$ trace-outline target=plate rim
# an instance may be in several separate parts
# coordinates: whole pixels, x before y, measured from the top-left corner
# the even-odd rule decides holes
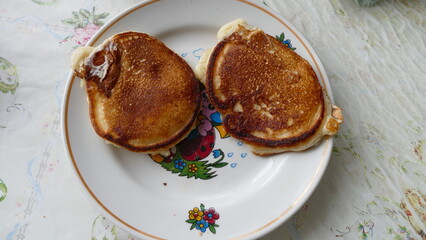
[[[79,169],[74,157],[69,137],[68,124],[68,116],[70,97],[72,89],[76,76],[74,72],[70,71],[64,93],[63,98],[61,116],[62,137],[66,154],[69,161],[68,162],[74,173],[74,176],[79,184],[81,189],[86,197],[93,206],[115,224],[125,229],[130,233],[138,236],[144,238],[148,237],[152,239],[165,239],[139,229],[131,225],[116,215],[102,203],[102,202],[93,192],[86,182]],[[265,235],[274,230],[290,218],[297,211],[301,208],[314,192],[322,178],[328,165],[331,155],[331,150],[333,146],[333,137],[326,136],[324,140],[325,144],[322,152],[321,159],[314,173],[303,191],[289,207],[277,215],[277,217],[267,222],[262,226],[250,232],[234,237],[229,239],[235,239],[257,238]],[[273,18],[292,32],[292,33],[303,46],[313,61],[318,71],[324,90],[328,95],[332,103],[333,97],[329,80],[321,61],[316,53],[310,44],[300,32],[279,13],[270,8],[266,8],[257,3],[252,0],[230,0],[244,3],[256,8]],[[100,28],[88,42],[85,46],[92,46],[94,42],[98,41],[100,37],[113,26],[122,19],[136,11],[144,7],[163,0],[145,0],[124,10],[111,19]]]

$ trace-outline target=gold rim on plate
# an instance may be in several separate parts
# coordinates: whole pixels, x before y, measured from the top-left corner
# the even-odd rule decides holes
[[[105,211],[116,220],[125,226],[134,231],[154,239],[162,240],[165,239],[145,232],[131,225],[116,215],[104,205],[98,197],[92,191],[84,179],[76,163],[69,138],[68,123],[68,110],[71,90],[76,76],[72,73],[68,87],[65,93],[65,99],[63,111],[64,136],[66,143],[66,149],[72,162],[74,168],[80,180],[84,187],[91,196],[98,204]],[[234,240],[246,238],[255,234],[263,230],[281,219],[301,201],[310,188],[316,178],[320,172],[321,166],[322,168],[326,157],[327,150],[330,143],[330,137],[326,137],[324,149],[322,153],[320,164],[318,166],[306,187],[300,195],[287,209],[282,212],[275,218],[257,229],[242,235],[232,238]],[[246,0],[235,0],[251,6],[267,14],[272,17],[292,32],[292,33],[304,47],[313,61],[316,68],[319,72],[322,85],[327,93],[328,92],[323,73],[313,54],[297,32],[295,31],[279,17],[270,11]],[[154,3],[161,1],[159,0],[151,0],[138,5],[134,6],[110,22],[96,34],[95,38],[89,42],[96,43],[103,34],[118,22],[135,11]]]

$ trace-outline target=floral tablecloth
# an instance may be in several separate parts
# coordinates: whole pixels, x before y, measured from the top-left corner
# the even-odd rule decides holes
[[[336,138],[329,166],[318,188],[302,208],[288,221],[261,239],[426,239],[426,46],[426,2],[419,0],[386,0],[369,7],[363,7],[351,0],[262,0],[262,4],[279,12],[304,34],[323,62],[331,83],[335,103],[344,110],[345,122]],[[71,52],[78,46],[84,45],[103,24],[117,14],[138,2],[134,0],[117,1],[109,0],[100,1],[26,0],[0,0],[0,239],[137,239],[111,223],[89,203],[76,183],[65,154],[61,136],[60,117],[63,94],[67,79]]]

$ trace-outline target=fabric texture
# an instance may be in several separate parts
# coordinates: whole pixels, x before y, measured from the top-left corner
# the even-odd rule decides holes
[[[306,37],[319,56],[329,77],[335,104],[342,108],[346,120],[335,139],[333,153],[325,175],[313,195],[293,217],[276,230],[260,239],[274,239],[426,239],[426,158],[425,154],[426,134],[426,2],[419,0],[394,0],[382,1],[370,7],[363,7],[355,1],[335,0],[262,0],[261,4],[278,12]],[[101,1],[16,0],[0,2],[0,106],[0,239],[138,239],[115,225],[103,216],[87,201],[70,169],[70,164],[65,153],[61,133],[61,105],[69,71],[69,59],[74,48],[85,44],[106,21],[139,1],[134,0],[120,1],[107,0]]]

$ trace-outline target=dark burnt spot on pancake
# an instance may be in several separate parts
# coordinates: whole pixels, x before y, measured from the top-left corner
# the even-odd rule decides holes
[[[86,81],[94,82],[97,86],[99,92],[100,92],[107,97],[111,97],[111,91],[114,87],[118,80],[120,76],[120,64],[119,64],[121,57],[121,55],[118,49],[111,49],[107,48],[100,51],[95,52],[91,57],[85,67],[85,77]],[[109,43],[112,45],[113,43]]]

